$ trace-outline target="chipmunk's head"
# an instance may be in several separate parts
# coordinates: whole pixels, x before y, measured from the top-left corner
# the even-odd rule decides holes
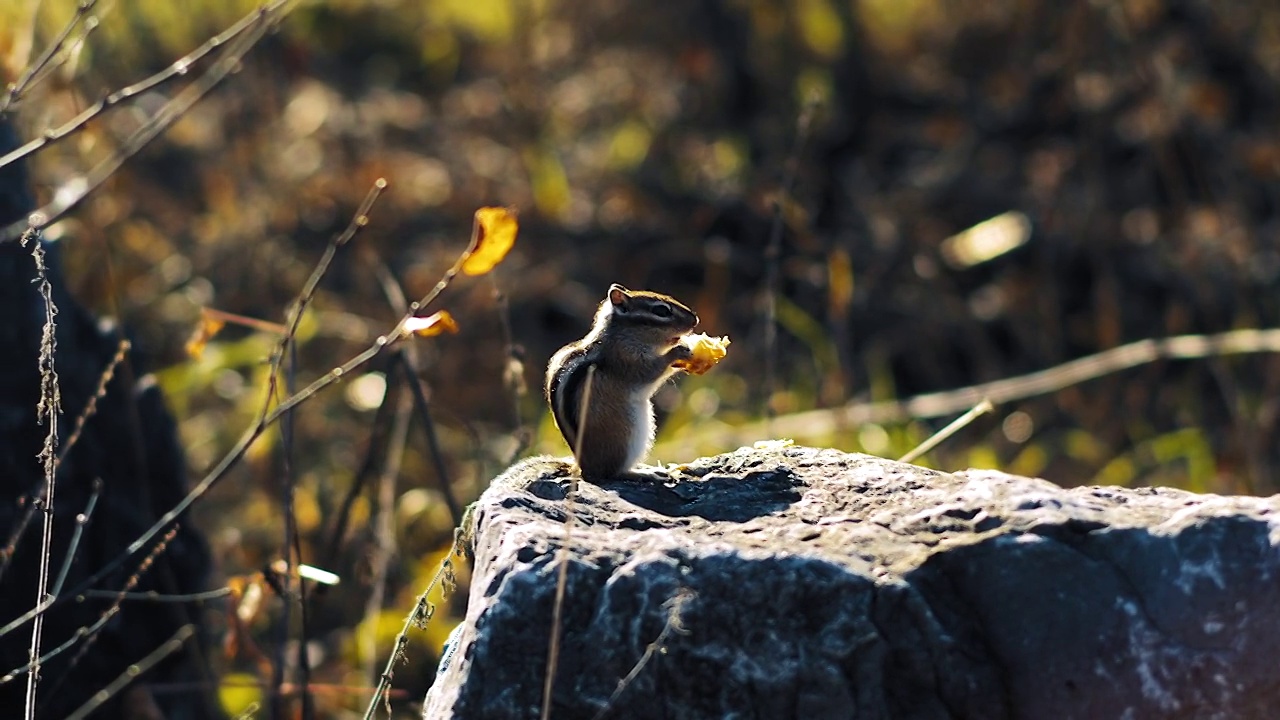
[[[597,314],[597,325],[603,319],[613,326],[627,329],[632,333],[638,333],[642,339],[656,347],[670,347],[678,343],[681,337],[691,331],[699,322],[697,315],[689,308],[673,298],[659,293],[644,291],[632,291],[618,284],[612,284]]]

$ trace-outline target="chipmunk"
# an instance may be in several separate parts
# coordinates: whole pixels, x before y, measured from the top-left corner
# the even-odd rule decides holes
[[[570,446],[584,479],[599,480],[624,474],[646,457],[654,442],[654,414],[651,398],[660,385],[681,369],[672,365],[692,358],[692,350],[680,340],[700,322],[695,312],[673,298],[655,292],[633,291],[614,283],[595,315],[592,328],[585,337],[560,349],[548,363],[545,391],[555,423]],[[588,375],[592,376],[585,409],[581,406]]]

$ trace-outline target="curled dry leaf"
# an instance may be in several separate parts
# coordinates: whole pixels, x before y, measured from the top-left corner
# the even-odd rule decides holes
[[[200,359],[207,345],[226,324],[223,319],[202,308],[200,322],[185,346],[185,350],[188,356],[193,359]]]
[[[405,322],[403,330],[406,335],[411,334],[423,337],[435,336],[445,332],[456,334],[459,330],[457,323],[447,311],[442,310],[425,317],[412,317]]]
[[[504,258],[514,244],[518,230],[515,210],[511,208],[491,207],[483,207],[476,211],[471,245],[461,267],[462,272],[467,275],[476,276],[488,273]]]
[[[693,357],[688,360],[677,361],[674,366],[696,375],[703,375],[727,355],[727,348],[731,341],[727,336],[721,337],[712,337],[705,334],[690,334],[682,337],[680,342],[691,349]]]

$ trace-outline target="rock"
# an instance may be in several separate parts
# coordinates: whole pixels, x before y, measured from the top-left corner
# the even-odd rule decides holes
[[[1058,487],[1046,481],[984,470],[944,473],[864,455],[799,447],[744,449],[679,468],[670,482],[632,480],[580,486],[576,495],[552,718],[586,718],[1193,718],[1273,717],[1280,698],[1280,532],[1274,523],[1276,499],[1200,495],[1161,488]],[[425,718],[537,718],[542,695],[560,549],[567,541],[564,465],[537,458],[512,467],[472,508],[463,541],[475,555],[468,612],[426,701]]]
[[[96,504],[68,570],[60,602],[46,613],[41,646],[47,654],[102,618],[114,601],[109,597],[78,597],[69,594],[112,560],[186,494],[185,464],[173,421],[154,382],[134,375],[138,368],[130,364],[119,368],[78,440],[58,469],[54,497],[51,576],[56,578],[96,486],[100,488]],[[5,625],[36,606],[43,517],[38,514],[24,525],[32,497],[40,496],[45,477],[38,456],[48,429],[36,418],[41,386],[37,362],[46,307],[36,284],[32,248],[0,241],[0,479],[0,625]],[[41,718],[64,718],[163,644],[185,624],[195,625],[198,635],[103,704],[92,716],[106,720],[143,717],[141,708],[155,707],[169,720],[203,720],[220,717],[208,655],[206,614],[198,604],[126,602],[89,642],[81,641],[42,664],[36,698]],[[61,396],[60,451],[99,386],[101,375],[118,350],[121,330],[98,320],[72,297],[60,273],[59,243],[44,243],[53,300],[57,308],[55,365]],[[116,592],[137,572],[136,592],[182,594],[205,590],[211,563],[205,540],[184,515],[164,549],[144,573],[137,571],[150,546],[94,585],[93,589]],[[9,675],[28,665],[31,622],[0,636],[0,717],[20,717],[26,702],[26,672]],[[34,206],[23,162],[0,167],[0,228],[26,216]],[[0,115],[0,156],[21,144],[6,117]]]

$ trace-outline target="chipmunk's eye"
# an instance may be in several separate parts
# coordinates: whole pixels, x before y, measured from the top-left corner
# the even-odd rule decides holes
[[[653,313],[657,316],[663,318],[670,318],[673,314],[673,310],[669,305],[663,304],[658,304],[653,309]]]

